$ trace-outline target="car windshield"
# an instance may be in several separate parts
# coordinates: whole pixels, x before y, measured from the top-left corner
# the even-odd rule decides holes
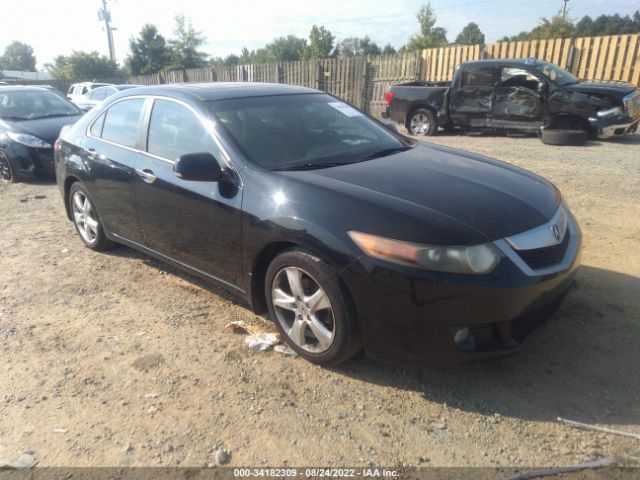
[[[211,111],[237,145],[251,162],[265,168],[275,170],[287,170],[324,168],[367,160],[411,148],[410,144],[403,142],[389,131],[356,109],[326,94],[295,94],[211,101]]]
[[[50,91],[39,91],[31,90],[29,91],[13,91],[0,93],[0,118],[14,120],[30,120],[50,117],[79,115],[80,113],[78,109],[60,95]]]
[[[578,83],[579,79],[570,73],[554,64],[543,62],[538,62],[533,66],[547,78],[556,84],[561,86]]]

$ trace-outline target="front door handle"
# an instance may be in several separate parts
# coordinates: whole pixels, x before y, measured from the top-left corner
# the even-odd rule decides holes
[[[135,169],[136,173],[147,183],[154,183],[157,178],[153,173],[151,170],[147,169],[139,170],[141,169]]]

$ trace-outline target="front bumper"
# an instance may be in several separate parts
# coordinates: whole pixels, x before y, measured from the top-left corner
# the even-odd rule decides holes
[[[365,352],[370,357],[392,363],[414,366],[443,366],[484,357],[516,353],[528,333],[551,316],[559,306],[573,282],[580,264],[581,232],[572,219],[570,227],[572,243],[567,250],[560,270],[548,274],[549,268],[527,274],[506,254],[491,275],[474,276],[469,275],[441,274],[393,265],[363,256],[341,274],[352,295],[361,320],[365,342]],[[456,333],[469,332],[464,342],[457,341]]]
[[[44,149],[27,147],[14,142],[4,146],[5,153],[13,168],[22,178],[36,176],[48,176],[55,177],[54,154],[52,148]]]

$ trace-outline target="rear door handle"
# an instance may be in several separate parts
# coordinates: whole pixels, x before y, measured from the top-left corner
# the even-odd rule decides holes
[[[139,170],[141,169],[135,169],[136,173],[147,183],[154,183],[157,178],[153,173],[151,170],[147,169]]]

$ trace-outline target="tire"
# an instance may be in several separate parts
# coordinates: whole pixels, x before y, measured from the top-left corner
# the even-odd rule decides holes
[[[406,121],[406,127],[409,133],[413,135],[431,136],[437,134],[438,126],[437,119],[433,112],[427,109],[421,108],[411,112]]]
[[[336,270],[324,261],[302,250],[294,249],[283,252],[272,261],[266,273],[265,282],[265,292],[270,315],[287,344],[302,357],[313,363],[325,366],[336,365],[347,360],[361,349],[361,334],[353,303]]]
[[[107,238],[102,225],[99,214],[95,206],[95,203],[87,192],[85,188],[80,182],[76,182],[71,186],[67,200],[72,219],[78,235],[85,246],[95,251],[103,251],[112,248],[115,244]]]
[[[588,141],[588,133],[583,130],[548,129],[543,129],[541,132],[541,141],[546,144],[560,146],[582,146]]]
[[[14,169],[4,151],[0,150],[0,181],[4,181],[10,183],[15,183],[20,182],[21,178],[18,172]]]

